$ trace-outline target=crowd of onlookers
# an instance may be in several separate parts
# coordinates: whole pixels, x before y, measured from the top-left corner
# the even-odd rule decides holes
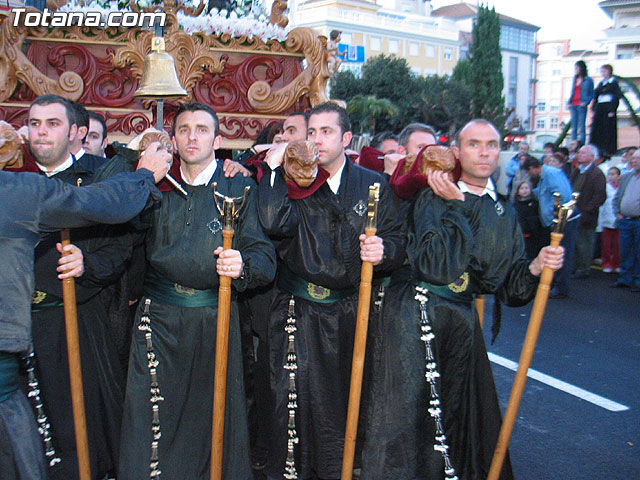
[[[559,203],[565,203],[571,199],[574,192],[579,194],[576,209],[568,222],[564,232],[565,266],[556,276],[550,298],[567,298],[569,294],[569,280],[588,278],[592,266],[612,274],[620,274],[618,279],[610,286],[640,291],[639,267],[640,241],[635,225],[640,214],[637,181],[640,168],[639,151],[634,145],[623,149],[622,158],[615,156],[593,144],[585,144],[579,139],[570,140],[568,147],[557,147],[552,143],[544,144],[542,155],[533,155],[527,142],[517,144],[517,151],[507,163],[502,173],[506,178],[506,195],[517,211],[524,237],[528,256],[533,259],[542,247],[549,244],[550,233],[553,229],[554,210],[557,202],[554,194],[559,194]],[[356,162],[391,176],[399,162],[408,153],[417,153],[416,148],[410,148],[407,141],[390,132],[381,132],[371,138],[354,136],[350,152]],[[621,182],[626,186],[631,179],[631,189],[619,189]],[[399,141],[407,143],[406,148]]]
[[[601,153],[595,145],[584,145],[578,140],[572,140],[568,148],[562,147],[556,149],[552,143],[545,144],[542,156],[538,159],[529,153],[529,145],[524,142],[519,144],[517,153],[509,160],[506,169],[508,195],[517,210],[529,256],[535,255],[540,248],[548,242],[554,203],[553,193],[567,191],[579,193],[578,209],[568,223],[569,237],[573,237],[573,222],[576,226],[574,246],[566,245],[569,257],[573,257],[573,265],[566,265],[571,269],[570,278],[578,279],[587,278],[592,265],[600,266],[605,273],[620,273],[620,278],[611,286],[618,287],[629,287],[635,291],[640,291],[640,281],[634,273],[634,259],[638,254],[639,247],[633,233],[629,234],[627,222],[638,221],[637,201],[632,201],[637,195],[634,177],[638,177],[638,149],[632,146],[625,149],[621,160]],[[565,298],[569,290],[564,286],[560,286],[551,293],[552,298]],[[624,177],[626,186],[631,179],[632,190],[618,190]],[[621,205],[623,197],[627,197],[622,210]],[[624,231],[621,239],[621,227]]]

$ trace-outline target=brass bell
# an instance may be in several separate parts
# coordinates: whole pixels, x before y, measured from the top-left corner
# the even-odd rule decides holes
[[[146,56],[144,60],[142,76],[139,89],[134,93],[134,97],[165,98],[187,96],[186,90],[182,88],[178,79],[173,56],[166,52],[164,38],[155,35],[152,39],[152,51]]]

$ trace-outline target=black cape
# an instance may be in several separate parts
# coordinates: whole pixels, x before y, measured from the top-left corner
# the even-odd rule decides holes
[[[137,313],[133,333],[123,421],[119,478],[135,480],[149,477],[152,436],[152,413],[149,388],[150,379],[145,332],[139,329],[145,298],[151,297],[150,311],[153,349],[158,360],[157,377],[160,392],[164,399],[159,405],[160,432],[158,455],[163,478],[209,479],[217,310],[215,306],[190,307],[178,306],[155,300],[152,294],[145,294]],[[233,247],[241,252],[245,265],[243,278],[233,280],[232,287],[237,292],[266,284],[273,279],[275,272],[275,249],[261,229],[257,218],[255,182],[241,177],[225,178],[220,161],[208,186],[182,185],[189,193],[188,198],[174,190],[163,193],[162,203],[150,213],[150,227],[146,237],[147,275],[151,271],[184,288],[218,291],[219,283],[213,251],[222,244],[221,221],[213,199],[212,183],[217,181],[219,193],[232,197],[241,197],[245,186],[251,186],[247,202],[236,224]],[[223,478],[227,480],[249,480],[252,475],[250,459],[237,303],[233,300],[231,307],[224,435]]]
[[[110,328],[109,311],[114,299],[111,287],[124,272],[132,250],[131,239],[125,226],[103,225],[70,230],[71,243],[82,249],[85,271],[81,277],[75,279],[78,326],[91,471],[94,478],[102,478],[109,473],[116,474],[124,394],[124,384],[113,333]],[[40,309],[40,304],[34,303],[32,335],[36,360],[36,375],[39,380],[44,406],[49,418],[54,446],[62,462],[53,468],[49,475],[52,480],[78,478],[78,469],[74,425],[68,419],[73,418],[68,363],[64,310],[62,306]],[[55,246],[60,240],[59,232],[46,234],[35,251],[35,290],[62,299],[62,282],[58,279],[56,270],[60,256]],[[80,183],[85,186],[92,183],[94,172],[104,160],[94,156],[84,155],[67,169],[50,178],[73,185]],[[34,301],[39,298],[36,293]]]
[[[520,228],[513,208],[502,199],[495,203],[488,195],[479,197],[466,193],[464,202],[443,200],[427,188],[418,195],[410,213],[407,252],[410,265],[394,274],[386,293],[381,323],[372,325],[371,361],[373,369],[363,455],[362,480],[399,478],[406,480],[441,479],[445,477],[441,453],[434,451],[435,424],[428,412],[430,395],[429,386],[425,378],[425,345],[421,338],[419,304],[415,297],[415,281],[423,281],[438,285],[447,285],[468,273],[468,293],[495,294],[503,303],[521,306],[534,296],[537,279],[529,271]],[[486,479],[501,422],[496,392],[480,326],[470,301],[455,301],[430,293],[427,308],[434,334],[434,352],[440,377],[438,387],[450,457],[459,479]],[[512,478],[510,464],[507,458],[501,479]]]
[[[617,117],[616,113],[622,93],[618,83],[614,76],[611,81],[605,84],[601,81],[594,91],[593,110],[593,115],[590,134],[590,142],[598,147],[602,154],[614,155],[617,150]],[[609,100],[607,101],[599,102],[600,97]]]
[[[34,249],[40,240],[40,232],[67,227],[78,227],[100,222],[111,223],[121,223],[127,221],[142,210],[150,193],[158,194],[150,171],[142,170],[134,174],[123,175],[102,184],[79,189],[33,173],[13,173],[0,171],[0,197],[3,208],[0,212],[0,255],[5,263],[0,282],[0,351],[18,353],[27,351],[31,344],[31,301],[34,288]],[[0,405],[4,429],[9,435],[0,435],[1,463],[15,466],[20,474],[27,478],[44,477],[44,458],[34,419],[23,394],[19,391]]]
[[[361,267],[359,237],[364,231],[369,186],[376,182],[381,184],[377,235],[384,239],[385,259],[373,270],[378,274],[390,272],[403,263],[405,239],[401,221],[391,190],[382,176],[353,164],[346,159],[338,193],[334,194],[326,183],[309,197],[290,201],[281,167],[277,168],[273,188],[270,183],[270,175],[264,175],[259,183],[260,219],[269,235],[279,239],[277,260],[297,276],[314,284],[335,290],[356,289],[360,281]],[[357,292],[333,303],[324,304],[295,296],[296,334],[295,344],[297,359],[296,382],[297,395],[296,428],[299,443],[295,445],[295,465],[299,478],[309,478],[314,474],[321,478],[339,478],[341,469],[358,296]],[[283,475],[287,455],[288,415],[288,371],[283,368],[287,361],[288,335],[284,330],[290,293],[277,290],[268,327],[271,371],[271,387],[275,405],[267,474],[276,477]]]

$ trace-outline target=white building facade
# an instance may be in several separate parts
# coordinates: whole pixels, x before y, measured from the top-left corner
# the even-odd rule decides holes
[[[555,141],[570,118],[570,113],[566,105],[570,95],[576,61],[582,60],[586,63],[589,75],[593,78],[595,86],[601,80],[600,67],[604,64],[610,64],[614,71],[614,76],[623,77],[640,86],[640,0],[607,0],[598,4],[612,19],[612,26],[604,31],[604,37],[593,50],[572,50],[570,40],[547,41],[537,43],[538,58],[536,66],[535,107],[533,126],[536,132],[529,139],[536,148],[540,149],[545,142]],[[626,104],[621,100],[617,113],[618,119],[618,146],[622,148],[640,143],[640,135]],[[628,85],[620,81],[621,89],[638,115],[640,115],[640,100]],[[588,134],[591,121],[591,111],[589,111],[586,124]]]

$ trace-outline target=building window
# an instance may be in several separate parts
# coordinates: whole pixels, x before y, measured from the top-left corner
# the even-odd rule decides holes
[[[378,51],[382,50],[381,49],[381,38],[379,37],[372,36],[370,39],[370,46],[371,50]]]
[[[536,129],[546,129],[546,119],[542,118],[538,118],[540,119],[536,119]]]
[[[511,56],[513,57],[509,57],[508,87],[507,104],[508,108],[512,108],[516,107],[517,99],[518,70],[518,57]]]
[[[537,106],[537,110],[541,112],[544,112],[546,109],[546,102],[538,102]]]
[[[555,112],[559,111],[559,105],[555,104],[556,105],[552,104],[550,106],[550,110],[551,112]]]
[[[511,26],[501,25],[500,44],[503,49],[513,50],[530,53],[535,53],[535,47],[534,32],[532,31]]]
[[[409,55],[412,56],[418,56],[419,48],[419,44],[416,42],[410,42],[409,47]]]
[[[558,117],[551,117],[550,120],[550,129],[557,129],[558,127]]]
[[[560,76],[561,74],[561,69],[557,68],[559,69],[556,69],[552,70],[552,75],[555,76]]]
[[[398,40],[392,39],[390,39],[388,44],[389,46],[389,53],[392,54],[398,54],[399,52],[399,44]]]
[[[420,67],[411,67],[411,71],[417,76],[421,76],[422,75],[422,71]]]
[[[452,60],[453,58],[453,49],[448,47],[444,49],[444,60]]]
[[[616,59],[632,59],[633,57],[633,51],[631,50],[618,50],[616,55]]]
[[[433,45],[427,44],[425,47],[425,57],[430,58],[435,58],[435,46]],[[446,56],[446,51],[445,54]]]

